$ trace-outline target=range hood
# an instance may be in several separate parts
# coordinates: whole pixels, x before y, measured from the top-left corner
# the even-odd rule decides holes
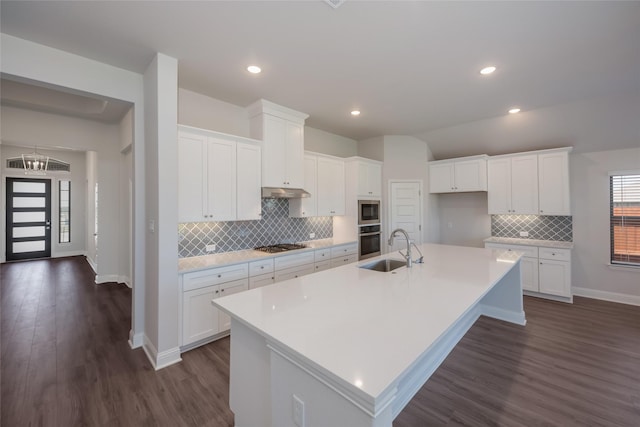
[[[303,189],[289,188],[262,187],[262,198],[307,198],[311,196],[308,192]]]

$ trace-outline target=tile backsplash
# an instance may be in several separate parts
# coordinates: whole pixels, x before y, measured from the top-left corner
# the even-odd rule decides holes
[[[519,233],[524,230],[529,233],[527,238],[541,240],[568,241],[572,241],[572,216],[550,216],[528,215],[491,215],[491,235],[495,237],[522,238]]]
[[[178,241],[179,257],[184,258],[194,256],[206,255],[205,245],[210,244],[216,244],[216,253],[247,249],[258,246],[312,240],[309,233],[315,233],[315,239],[333,238],[333,217],[292,218],[288,217],[288,199],[262,199],[262,220],[223,222],[195,223],[183,223],[178,225]]]

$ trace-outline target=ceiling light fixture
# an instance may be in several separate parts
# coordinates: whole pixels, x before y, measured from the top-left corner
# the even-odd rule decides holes
[[[362,113],[358,110],[353,110],[352,112],[351,110],[351,115],[354,116],[358,116]]]
[[[496,67],[494,66],[488,66],[480,70],[480,73],[483,75],[488,75],[492,73],[496,70]]]
[[[511,114],[515,114],[520,112],[521,111],[520,108],[516,108],[518,107],[514,108],[513,108],[508,111]]]
[[[253,65],[249,66],[248,65],[247,69],[250,73],[255,74],[257,74],[261,72],[261,68],[257,66]]]

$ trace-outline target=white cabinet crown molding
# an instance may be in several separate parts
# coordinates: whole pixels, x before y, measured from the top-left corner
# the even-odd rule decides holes
[[[561,152],[565,152],[570,153],[573,149],[573,147],[569,146],[567,147],[562,147],[549,149],[529,151],[524,152],[510,153],[505,154],[488,156],[489,159],[507,158],[512,157],[527,155],[534,155],[547,154]]]
[[[212,130],[184,125],[178,125],[178,132],[185,132],[191,134],[196,134],[205,136],[218,137],[228,140],[232,140],[236,142],[241,142],[261,145],[262,141],[255,139],[241,136],[237,135],[229,134]]]
[[[297,122],[304,124],[304,122],[309,116],[309,115],[274,103],[264,99],[260,99],[247,107],[246,108],[248,118],[252,118],[260,114],[267,114],[285,119],[290,121]]]

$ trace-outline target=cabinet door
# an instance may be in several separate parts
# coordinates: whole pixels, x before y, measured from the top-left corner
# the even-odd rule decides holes
[[[449,193],[455,191],[454,178],[454,166],[453,161],[449,163],[443,163],[429,164],[429,183],[430,193]]]
[[[368,164],[368,183],[370,195],[374,197],[381,197],[382,191],[382,168],[380,164]]]
[[[248,290],[248,279],[241,280],[220,285],[220,297],[222,297]],[[231,320],[229,315],[219,310],[218,309],[218,314],[219,332],[230,330],[230,324]]]
[[[286,148],[284,153],[286,170],[284,188],[303,188],[304,184],[304,166],[303,162],[304,154],[304,128],[301,124],[290,122],[286,122]]]
[[[180,132],[178,140],[178,220],[180,223],[204,221],[206,197],[205,184],[206,162],[206,147],[207,137]]]
[[[262,161],[262,186],[267,187],[280,187],[285,186],[286,179],[285,176],[286,172],[285,167],[287,159],[286,156],[286,146],[287,122],[283,119],[267,115],[264,115],[263,122],[263,134]]]
[[[304,183],[302,188],[311,194],[309,198],[303,198],[289,199],[289,217],[312,217],[317,215],[317,157],[313,155],[305,155],[304,160]]]
[[[265,274],[252,277],[249,278],[249,289],[253,289],[269,285],[275,283],[275,273],[271,273]]]
[[[186,345],[211,337],[219,332],[219,311],[211,305],[211,300],[219,296],[219,285],[188,291],[183,293],[183,322],[182,345]]]
[[[538,174],[537,155],[517,156],[511,159],[511,214],[538,214]]]
[[[314,273],[314,263],[304,265],[278,271],[278,269],[275,273],[275,281],[278,282],[295,278]]]
[[[358,196],[362,198],[371,196],[370,192],[371,193],[369,181],[369,164],[363,162],[359,162],[357,168],[357,192]]]
[[[237,220],[256,220],[261,219],[261,151],[259,146],[243,143],[237,143]]]
[[[521,260],[521,272],[522,286],[523,290],[526,290],[535,292],[539,292],[538,279],[538,259],[534,258],[523,257]]]
[[[331,268],[330,261],[328,260],[325,261],[317,262],[314,264],[314,271],[317,272],[323,271]]]
[[[236,220],[236,142],[213,137],[209,137],[207,147],[207,194],[208,198],[207,207],[207,212],[209,220],[215,221]]]
[[[570,215],[569,178],[569,165],[567,152],[557,152],[559,153],[538,154],[539,213],[543,215]]]
[[[467,161],[454,162],[454,181],[455,191],[463,192],[466,191],[487,191],[486,164],[486,160],[467,160]]]
[[[540,259],[539,264],[539,292],[559,296],[571,296],[571,279],[570,262]]]
[[[345,255],[347,256],[336,258],[332,258],[330,261],[330,267],[333,268],[352,263],[357,261],[358,259],[357,255]]]
[[[511,160],[508,158],[500,158],[498,159],[490,159],[488,162],[488,214],[507,214],[511,213]]]
[[[317,163],[317,212],[318,216],[345,215],[345,174],[343,161],[319,157]]]

